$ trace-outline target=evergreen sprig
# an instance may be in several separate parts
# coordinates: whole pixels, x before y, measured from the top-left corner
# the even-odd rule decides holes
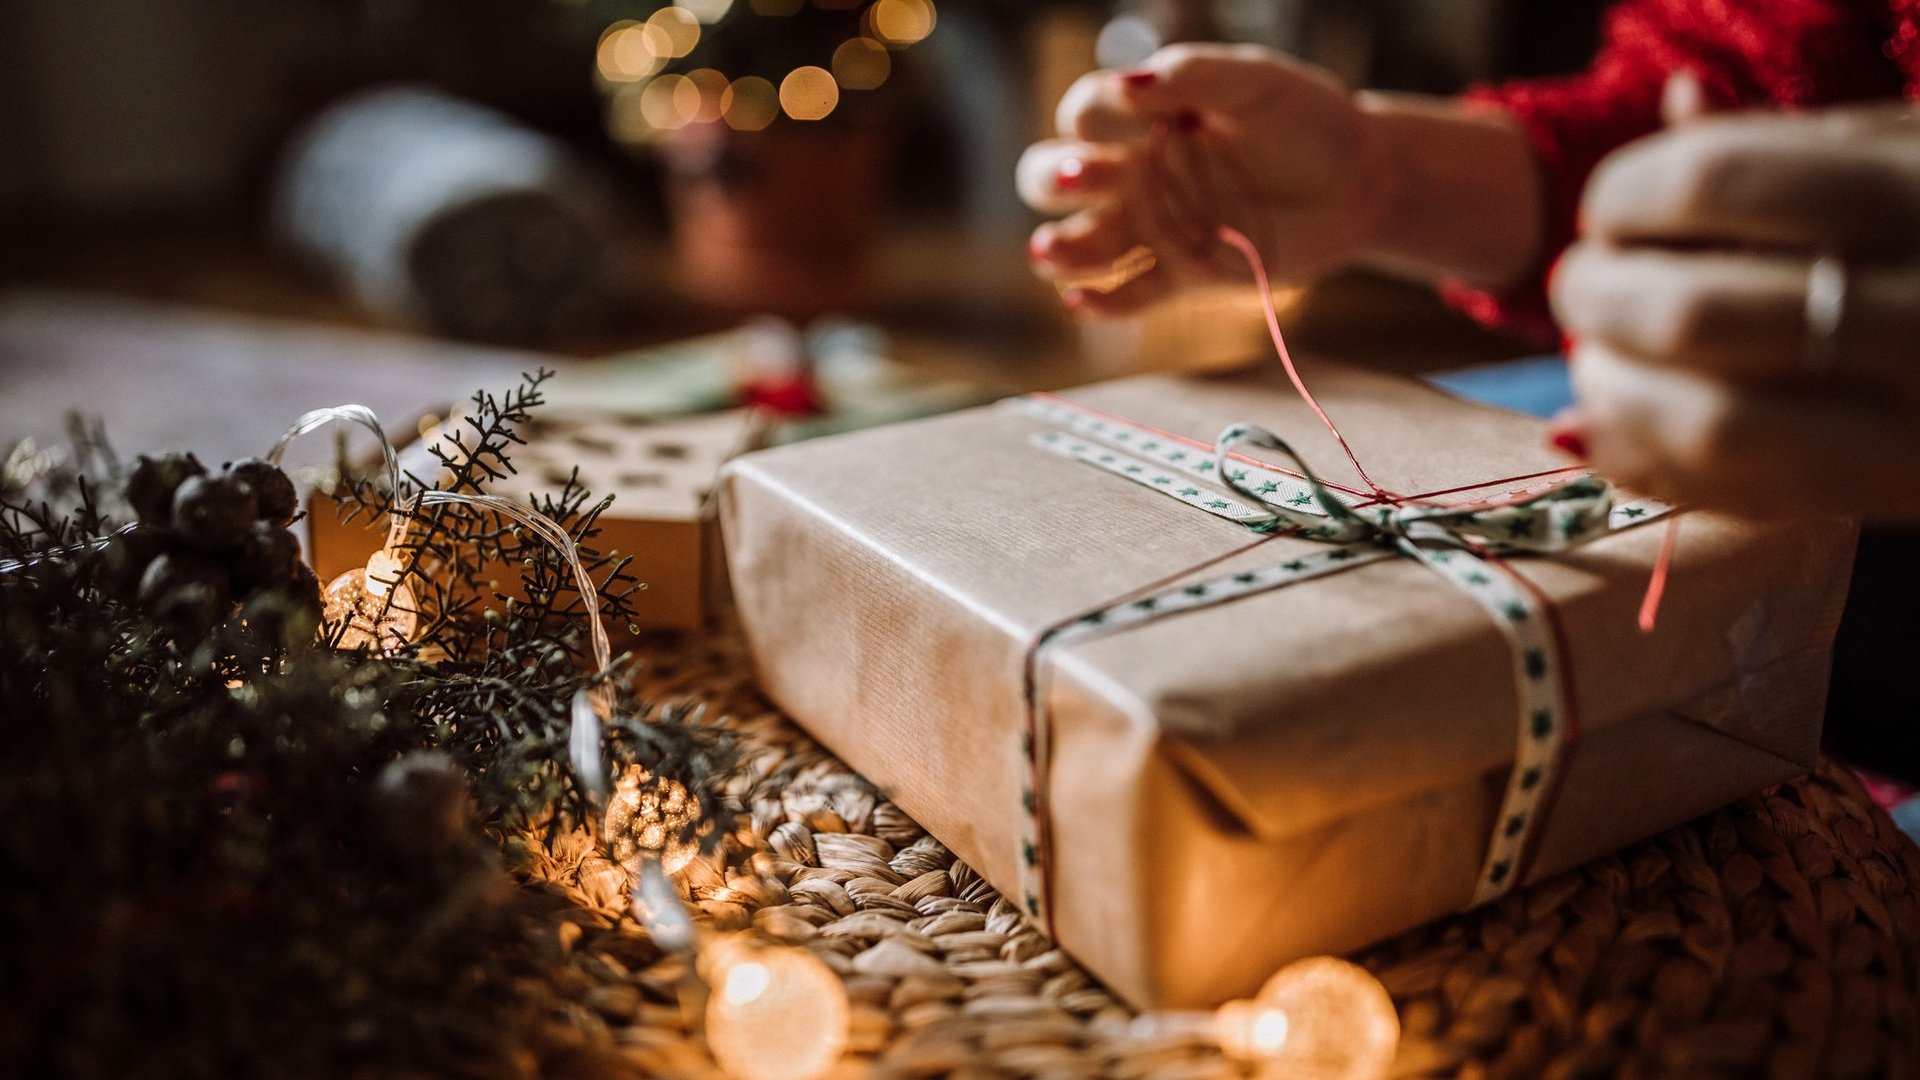
[[[313,633],[298,595],[272,590],[232,605],[208,627],[166,618],[126,584],[129,518],[117,490],[128,473],[93,430],[81,434],[67,462],[26,491],[0,492],[0,603],[0,879],[0,921],[0,1075],[332,1077],[406,1072],[486,1076],[526,1056],[527,1039],[554,1005],[540,990],[554,957],[551,922],[530,918],[498,859],[500,842],[526,827],[593,824],[596,801],[568,759],[569,705],[577,689],[603,683],[615,691],[616,715],[603,734],[604,754],[615,771],[635,764],[700,796],[705,824],[689,838],[709,841],[727,832],[718,781],[733,767],[729,743],[684,710],[653,710],[620,692],[621,676],[582,665],[581,601],[560,555],[489,516],[450,509],[411,522],[407,578],[421,598],[421,636],[397,655],[337,649],[338,628]],[[437,457],[443,477],[409,476],[403,497],[435,480],[475,491],[512,473],[511,454],[540,399],[541,371],[503,395],[476,394],[462,434]],[[573,480],[536,504],[580,542],[609,618],[627,620],[637,588],[624,559],[590,549],[606,506]],[[394,496],[356,479],[348,484],[349,513],[379,520]]]

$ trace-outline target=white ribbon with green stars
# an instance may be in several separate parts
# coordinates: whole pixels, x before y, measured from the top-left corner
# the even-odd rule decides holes
[[[1605,534],[1665,516],[1672,507],[1652,500],[1618,501],[1610,484],[1587,474],[1477,503],[1450,507],[1418,501],[1357,505],[1329,490],[1280,437],[1254,425],[1237,424],[1222,432],[1211,454],[1195,452],[1186,442],[1055,399],[1023,398],[1013,404],[1025,413],[1070,429],[1039,431],[1029,440],[1037,447],[1088,465],[1262,534],[1280,532],[1329,545],[1264,567],[1220,575],[1131,596],[1057,624],[1038,637],[1026,660],[1027,726],[1022,748],[1028,765],[1020,859],[1024,908],[1051,930],[1047,787],[1051,746],[1047,706],[1048,651],[1141,624],[1395,557],[1411,557],[1435,571],[1483,607],[1510,644],[1519,711],[1515,761],[1473,895],[1474,906],[1499,897],[1522,880],[1537,824],[1547,808],[1575,731],[1561,641],[1544,602],[1500,556],[1558,553]],[[1247,461],[1241,448],[1279,453],[1296,467],[1297,475]]]
[[[1120,419],[1089,412],[1058,399],[1030,396],[1010,400],[1013,408],[1066,429],[1062,432],[1041,433],[1036,439],[1051,435],[1066,441],[1070,435],[1104,444],[1107,450],[1129,454],[1127,465],[1156,470],[1146,482],[1174,494],[1176,477],[1212,484],[1223,483],[1216,463],[1227,461],[1227,478],[1251,486],[1261,500],[1276,500],[1304,513],[1320,514],[1305,479],[1255,463],[1220,457],[1185,440],[1149,430]],[[1128,478],[1139,479],[1144,473],[1127,472]],[[1107,465],[1103,460],[1088,460],[1088,464]],[[1048,445],[1057,452],[1066,452],[1058,445]],[[1083,440],[1075,445],[1088,446]]]

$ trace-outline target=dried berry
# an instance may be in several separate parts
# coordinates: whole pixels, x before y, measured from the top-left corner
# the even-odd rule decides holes
[[[283,650],[313,642],[322,622],[322,608],[318,593],[317,579],[301,564],[306,573],[285,584],[261,590],[248,600],[242,611],[243,618],[262,638]]]
[[[189,634],[201,634],[216,623],[231,607],[228,574],[220,563],[197,553],[176,550],[166,552],[153,559],[141,579],[137,597],[157,618]]]
[[[256,521],[241,544],[232,567],[236,591],[248,596],[261,589],[282,585],[292,580],[295,566],[300,563],[299,544],[292,534],[283,527],[264,521]]]
[[[297,494],[294,484],[280,468],[262,459],[248,459],[233,464],[229,469],[228,475],[251,486],[258,501],[257,513],[260,520],[283,526],[291,522],[297,510]]]
[[[304,560],[296,563],[290,582],[281,591],[304,604],[309,604],[317,615],[321,611],[323,605],[320,592],[320,584],[316,573]]]
[[[412,861],[428,857],[461,843],[469,830],[473,812],[468,781],[447,755],[433,751],[414,751],[384,767],[371,794],[371,836],[388,854]]]
[[[167,536],[162,528],[148,524],[138,524],[114,533],[101,552],[102,585],[113,595],[130,596],[136,592],[150,563],[167,548]]]
[[[191,454],[165,454],[155,457],[141,456],[127,481],[125,492],[127,500],[142,522],[163,526],[171,523],[175,496],[178,488],[189,478],[204,476],[208,470]]]
[[[206,550],[218,550],[236,547],[246,538],[257,517],[257,498],[251,486],[228,477],[201,477],[190,478],[181,483],[174,497],[172,525],[176,535],[187,543]]]

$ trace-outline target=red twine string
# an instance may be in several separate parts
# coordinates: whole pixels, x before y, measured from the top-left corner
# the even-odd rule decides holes
[[[1269,279],[1258,249],[1246,235],[1229,226],[1222,225],[1216,230],[1219,239],[1238,250],[1244,255],[1253,274],[1270,338],[1292,385],[1332,435],[1362,480],[1381,501],[1397,504],[1402,500],[1385,489],[1372,479],[1358,459],[1333,420],[1310,392],[1297,370],[1282,333]]]
[[[1677,508],[1666,522],[1664,535],[1638,615],[1638,627],[1642,633],[1651,633],[1656,627],[1657,617],[1671,572],[1680,526],[1679,512]]]
[[[1293,387],[1337,442],[1348,461],[1379,502],[1395,505],[1424,501],[1435,496],[1575,471],[1577,466],[1412,496],[1395,494],[1372,479],[1333,420],[1309,390],[1298,371],[1282,333],[1269,277],[1257,245],[1242,231],[1219,220],[1220,201],[1211,184],[1201,183],[1207,209],[1199,211],[1170,181],[1166,159],[1173,135],[1190,134],[1203,137],[1211,133],[1204,117],[1189,114],[1173,125],[1163,120],[1153,125],[1146,170],[1148,208],[1160,227],[1199,258],[1207,246],[1205,228],[1186,226],[1197,214],[1201,221],[1219,222],[1211,230],[1213,237],[1240,253],[1253,276],[1270,341]],[[1653,632],[1671,574],[1679,535],[1679,508],[1675,509],[1666,524],[1664,534],[1638,613],[1638,627],[1644,634]],[[1212,148],[1241,188],[1241,200],[1251,213],[1261,206],[1251,178],[1228,144],[1214,138]],[[1518,492],[1486,501],[1488,507],[1526,496],[1527,492]],[[1203,156],[1189,152],[1190,160]]]

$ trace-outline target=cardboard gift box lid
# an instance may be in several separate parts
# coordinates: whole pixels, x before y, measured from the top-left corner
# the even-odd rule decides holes
[[[1024,660],[1045,630],[1153,584],[1264,566],[1320,545],[1286,536],[1265,537],[1029,443],[1048,422],[1007,404],[746,456],[728,467],[721,495],[736,597],[768,693],[1006,891],[1017,878]],[[1366,810],[1473,783],[1514,761],[1517,720],[1510,645],[1475,601],[1416,561],[1394,559],[1141,625],[1051,653],[1053,723],[1151,747],[1209,801],[1220,828],[1268,841],[1300,836]],[[1557,557],[1509,560],[1549,598],[1568,644],[1567,665],[1583,728],[1591,735],[1715,695],[1734,695],[1738,707],[1695,709],[1697,722],[1783,766],[1772,779],[1810,764],[1818,737],[1818,696],[1851,560],[1852,526],[1842,522],[1761,525],[1687,513],[1658,630],[1642,635],[1634,619],[1662,535],[1659,526],[1623,529]],[[1465,500],[1530,486],[1566,463],[1543,446],[1539,421],[1466,402],[1401,379],[1309,360],[1303,370],[1375,480],[1391,490]],[[1207,444],[1228,423],[1253,421],[1283,435],[1326,480],[1357,487],[1361,480],[1278,371],[1215,379],[1134,378],[1069,392],[1078,405]],[[1089,782],[1064,742],[1051,767],[1078,788]],[[1792,693],[1740,692],[1791,684]],[[1056,800],[1056,820],[1076,812]]]
[[[633,556],[629,570],[647,586],[635,601],[635,624],[642,628],[698,629],[724,594],[724,576],[711,494],[723,464],[737,454],[763,444],[766,421],[757,411],[741,409],[688,416],[654,417],[581,408],[543,409],[520,435],[527,441],[512,452],[514,471],[487,484],[486,492],[526,501],[563,490],[577,469],[579,485],[597,499],[612,496],[615,502],[601,515],[593,548]],[[386,540],[387,522],[363,517],[343,522],[340,501],[324,491],[309,492],[308,542],[310,559],[323,581],[363,564]],[[420,435],[398,446],[404,472],[432,480],[441,472],[430,448],[449,431],[460,432],[458,413],[452,419],[422,421]],[[504,567],[499,579],[507,596],[520,593],[519,575]],[[611,628],[616,636],[625,636],[625,625]]]

